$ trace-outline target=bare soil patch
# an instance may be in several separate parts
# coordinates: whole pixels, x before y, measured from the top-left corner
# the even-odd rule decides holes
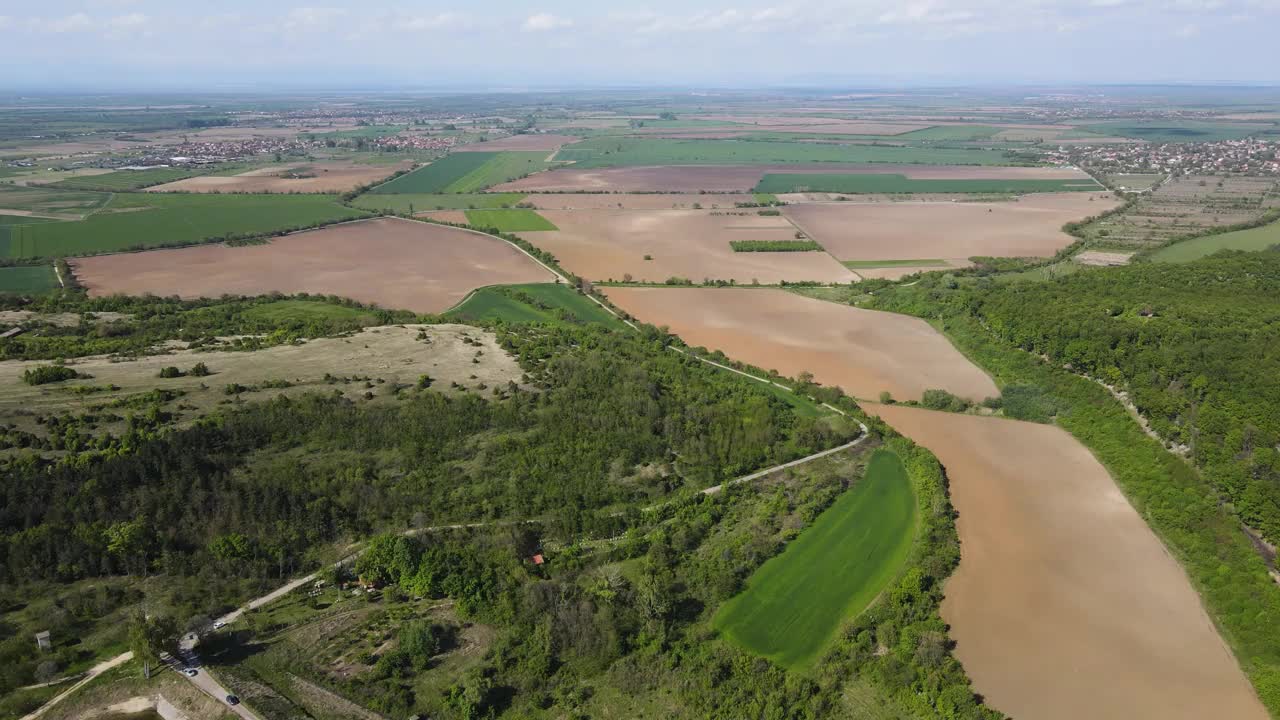
[[[580,140],[574,136],[554,134],[521,134],[483,142],[466,144],[455,148],[454,152],[486,152],[509,151],[554,151],[566,144]]]
[[[277,292],[292,294],[302,292],[332,294],[391,308],[402,308],[424,313],[444,312],[476,287],[504,283],[554,282],[554,276],[511,245],[494,237],[439,225],[392,218],[383,218],[344,224],[274,239],[269,244],[233,247],[221,244],[81,258],[71,262],[76,276],[92,296],[151,293],[159,296],[218,297],[225,294],[256,295]]]
[[[147,192],[250,193],[268,192],[273,193],[302,193],[345,192],[362,185],[378,182],[399,170],[409,170],[413,164],[407,161],[391,165],[379,165],[322,161],[320,162],[274,166],[257,169],[231,176],[198,176],[147,188]]]
[[[1119,266],[1128,264],[1134,253],[1093,251],[1085,251],[1074,256],[1073,260],[1080,264],[1092,266]]]
[[[899,400],[919,399],[925,389],[939,388],[976,400],[999,393],[991,379],[956,350],[943,336],[922,320],[895,314],[865,310],[805,297],[777,289],[728,289],[606,288],[606,294],[617,305],[644,322],[667,327],[689,344],[722,351],[729,357],[794,377],[807,370],[823,385],[838,386],[854,397],[875,398],[884,390]]]
[[[1002,202],[914,202],[798,204],[785,207],[784,213],[840,260],[947,259],[964,266],[971,256],[1028,257],[1049,257],[1075,240],[1061,229],[1065,223],[1099,214],[1118,205],[1120,201],[1108,194],[1070,193],[1037,193]]]
[[[610,193],[568,193],[564,194],[535,194],[522,200],[541,210],[577,210],[618,209],[638,210],[691,209],[695,203],[705,209],[734,208],[736,203],[750,203],[755,201],[752,195],[743,193],[737,194],[666,194],[650,193],[632,194]]]
[[[831,256],[822,252],[746,253],[733,252],[731,240],[793,240],[797,229],[783,216],[758,216],[754,210],[742,210],[735,214],[709,210],[546,210],[541,213],[559,230],[520,234],[538,247],[552,253],[566,269],[591,280],[627,280],[661,283],[674,276],[699,282],[711,279],[774,284],[784,280],[811,280],[823,282],[850,282],[857,279]]]
[[[1262,720],[1268,716],[1202,607],[1185,574],[1118,489],[1101,464],[1065,431],[1053,426],[868,403],[863,407],[932,450],[947,469],[962,548],[961,564],[946,585],[941,615],[950,624],[958,658],[988,703],[1013,717],[1034,720],[1163,718],[1189,720],[1213,717]]]
[[[749,192],[766,173],[901,174],[914,179],[1078,179],[1089,182],[1090,177],[1075,168],[1053,167],[955,166],[879,163],[785,163],[781,164],[727,165],[633,166],[587,169],[559,168],[495,186],[491,190],[497,192]]]
[[[458,224],[468,224],[468,219],[464,210],[442,210],[416,213],[415,216],[428,218],[437,221]]]

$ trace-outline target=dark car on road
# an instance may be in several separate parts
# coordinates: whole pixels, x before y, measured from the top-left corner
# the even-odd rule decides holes
[[[236,705],[240,702],[238,697],[234,695],[226,695],[226,702],[230,705]]]

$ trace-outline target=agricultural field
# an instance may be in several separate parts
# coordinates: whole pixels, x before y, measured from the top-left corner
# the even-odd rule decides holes
[[[912,544],[917,506],[905,468],[896,454],[882,449],[873,454],[862,477],[779,554],[769,560],[748,579],[746,589],[719,609],[714,624],[728,637],[754,653],[796,670],[810,667],[846,620],[860,613],[897,575]]]
[[[1239,224],[1255,222],[1280,209],[1280,182],[1276,178],[1239,176],[1229,177],[1186,175],[1170,179],[1150,194],[1142,195],[1123,211],[1086,225],[1083,230],[1092,250],[1136,252],[1160,247],[1173,241],[1193,237]]]
[[[28,266],[0,267],[0,293],[41,293],[60,287],[53,265]],[[0,226],[0,238],[4,237],[5,226]]]
[[[147,293],[188,298],[304,292],[337,295],[391,309],[406,309],[421,313],[439,313],[451,308],[475,288],[496,283],[553,281],[551,274],[513,246],[494,237],[440,225],[394,218],[383,218],[278,237],[268,243],[235,247],[219,244],[85,258],[71,262],[76,277],[92,296]]]
[[[1280,220],[1260,227],[1184,240],[1155,251],[1148,256],[1150,260],[1158,262],[1189,262],[1223,250],[1260,251],[1280,245]]]
[[[467,152],[448,155],[410,173],[374,188],[372,194],[400,194],[473,193],[495,185],[506,183],[547,168],[546,153],[538,152]]]
[[[360,163],[345,161],[317,161],[311,162],[269,166],[250,170],[233,175],[203,175],[147,187],[148,192],[235,193],[342,193],[383,180],[397,171],[411,169],[412,162],[402,161],[391,165]]]
[[[619,193],[592,193],[538,194],[524,196],[524,202],[540,210],[592,210],[615,209],[643,210],[682,209],[732,209],[739,203],[756,203],[765,202],[745,193],[730,194],[656,193],[623,194]]]
[[[937,181],[1001,181],[993,185],[1020,185],[1029,180],[1032,186],[1051,184],[1058,186],[1088,184],[1095,190],[1100,189],[1088,175],[1076,169],[1052,167],[913,165],[909,164],[810,162],[806,163],[736,165],[652,166],[582,169],[576,165],[552,170],[517,181],[496,186],[495,190],[538,193],[751,193],[767,174],[784,175],[801,174],[824,175],[905,175],[908,180]],[[884,180],[886,188],[902,180]]]
[[[1166,175],[1158,174],[1120,173],[1105,176],[1108,185],[1122,191],[1131,192],[1139,192],[1149,190],[1165,179]]]
[[[675,277],[702,283],[703,279],[732,280],[742,284],[805,280],[825,282],[850,282],[857,278],[826,253],[735,253],[731,241],[794,241],[797,230],[784,216],[759,216],[753,209],[731,211],[699,210],[605,210],[541,211],[558,230],[551,232],[530,232],[521,237],[555,256],[566,270],[593,281],[631,281],[661,283]]]
[[[717,140],[676,140],[641,138],[606,137],[591,139],[562,148],[554,158],[560,161],[573,161],[575,168],[596,168],[620,166],[805,163],[817,162],[946,164],[963,165],[1009,165],[1009,159],[1000,151],[977,149],[924,148],[871,145],[848,145],[788,142]]]
[[[176,426],[184,426],[221,407],[231,396],[240,401],[257,401],[287,395],[337,391],[352,400],[363,399],[370,390],[376,400],[390,399],[402,387],[415,384],[422,375],[430,375],[436,392],[463,392],[452,384],[473,388],[478,384],[496,386],[519,380],[522,372],[515,360],[498,346],[494,335],[463,324],[371,326],[345,337],[324,337],[251,351],[176,348],[166,354],[145,355],[123,361],[118,357],[96,356],[73,359],[66,364],[88,378],[34,386],[22,382],[23,371],[47,363],[0,360],[0,420],[43,438],[49,431],[36,416],[109,410],[118,411],[114,420],[105,412],[92,431],[96,436],[127,431],[127,412],[155,407],[174,416]],[[287,300],[255,306],[263,316],[307,320],[323,317],[362,320],[357,309],[315,301]],[[211,374],[160,378],[161,369],[173,366],[184,372],[203,362]],[[359,376],[360,381],[334,380]],[[371,325],[377,320],[366,315]]]
[[[0,215],[26,215],[47,216],[62,219],[73,219],[81,217],[101,207],[111,199],[111,194],[97,192],[60,190],[38,187],[0,185]]]
[[[557,227],[535,211],[528,209],[498,209],[496,210],[466,210],[465,215],[468,224],[478,228],[491,229],[501,232],[554,231]]]
[[[50,184],[49,187],[64,189],[104,191],[109,192],[130,191],[192,177],[200,172],[182,168],[154,168],[145,170],[122,170],[114,172],[66,179]]]
[[[765,193],[826,192],[857,194],[940,193],[1050,193],[1080,191],[1098,191],[1103,189],[1091,179],[1046,180],[1030,179],[1008,179],[1004,180],[986,179],[913,179],[901,174],[834,174],[766,173],[753,190]]]
[[[351,203],[355,207],[375,211],[388,211],[398,213],[417,213],[436,210],[492,209],[513,207],[527,197],[522,193],[423,194],[419,193],[393,194],[380,194],[366,193],[355,198]]]
[[[560,323],[565,321],[593,323],[622,327],[621,321],[599,305],[562,283],[537,283],[529,284],[492,286],[478,289],[445,315],[460,322],[478,322],[486,320],[499,320],[506,323]]]
[[[615,305],[643,322],[666,327],[690,345],[721,351],[730,357],[792,378],[808,371],[822,385],[837,386],[855,398],[876,398],[884,391],[899,400],[918,400],[926,389],[942,389],[975,401],[1000,394],[991,379],[956,350],[941,334],[922,320],[889,313],[865,310],[805,297],[779,289],[727,288],[647,288],[609,287],[604,292]]]
[[[500,152],[509,151],[553,153],[568,143],[575,142],[580,139],[574,136],[548,133],[530,133],[466,144],[455,148],[454,152]]]
[[[1277,133],[1277,124],[1202,121],[1192,120],[1139,120],[1093,123],[1078,126],[1072,137],[1086,138],[1090,135],[1133,138],[1150,142],[1169,143],[1209,142],[1240,139],[1245,137]]]
[[[960,565],[948,581],[941,611],[956,644],[955,653],[989,705],[1013,717],[1066,720],[1098,714],[1097,698],[1104,698],[1111,717],[1153,717],[1187,720],[1216,717],[1263,720],[1267,715],[1231,654],[1216,632],[1187,576],[1090,452],[1060,427],[904,407],[863,404],[897,430],[933,451],[946,468],[962,549]]]
[[[1013,257],[1047,257],[1076,240],[1061,229],[1065,224],[1095,216],[1120,205],[1120,201],[1110,194],[1063,193],[1059,194],[1034,194],[999,202],[880,202],[872,203],[838,202],[794,204],[785,207],[782,212],[837,259],[844,261],[867,261],[860,267],[878,267],[872,261],[890,261],[884,267],[906,260],[927,260],[955,266],[968,265],[972,256]]]
[[[323,195],[223,195],[118,193],[102,208],[84,220],[23,226],[23,231],[0,248],[0,256],[19,258],[69,256],[117,251],[138,248],[197,243],[208,240],[272,233],[363,217],[366,213],[339,205],[335,197]]]

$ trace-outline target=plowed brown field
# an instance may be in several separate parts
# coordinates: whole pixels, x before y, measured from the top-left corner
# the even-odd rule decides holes
[[[689,344],[722,351],[729,357],[794,377],[807,370],[823,385],[838,386],[854,397],[876,398],[881,391],[889,391],[897,400],[918,399],[925,389],[939,388],[976,400],[999,393],[989,377],[957,351],[943,336],[922,320],[901,315],[865,310],[808,298],[779,289],[646,288],[607,288],[605,292],[612,302],[645,323],[667,327]]]
[[[942,613],[957,644],[955,652],[988,704],[1020,720],[1132,720],[1137,718],[1265,720],[1268,716],[1203,609],[1184,572],[1134,510],[1096,459],[1064,430],[1052,426],[867,403],[864,407],[936,454],[947,470],[961,543],[962,563],[946,585]]]
[[[734,208],[735,203],[754,203],[754,197],[749,194],[659,194],[653,193],[631,194],[607,193],[567,193],[563,194],[535,194],[524,198],[523,202],[532,204],[535,208],[551,210],[614,209],[643,210],[688,209],[696,203],[705,208]]]
[[[946,259],[963,266],[973,256],[1024,257],[1049,257],[1075,240],[1061,230],[1064,224],[1115,208],[1120,202],[1111,195],[1082,193],[1048,193],[1023,196],[1016,200],[984,203],[954,202],[818,203],[789,205],[783,212],[838,259],[849,260]]]
[[[231,176],[198,176],[147,188],[147,192],[248,193],[296,193],[346,192],[360,186],[383,180],[397,171],[410,169],[413,163],[407,162],[390,165],[375,165],[344,162],[319,162],[300,165],[285,165],[262,168]],[[292,171],[303,177],[287,177]]]
[[[216,297],[226,294],[258,295],[275,291],[289,294],[303,292],[337,295],[386,307],[430,313],[446,311],[477,287],[503,283],[554,282],[553,275],[508,243],[489,236],[428,223],[388,218],[356,222],[277,238],[267,244],[235,247],[220,244],[81,258],[70,261],[76,276],[92,296],[151,293],[159,296]]]
[[[811,280],[823,282],[851,282],[857,278],[825,252],[733,252],[731,240],[793,240],[796,230],[786,218],[757,216],[753,210],[746,210],[744,215],[713,214],[711,210],[545,210],[540,213],[559,230],[521,233],[524,238],[554,255],[567,270],[593,281],[624,280],[629,274],[634,281],[663,282],[674,276],[700,282],[707,278],[773,284],[783,281]]]

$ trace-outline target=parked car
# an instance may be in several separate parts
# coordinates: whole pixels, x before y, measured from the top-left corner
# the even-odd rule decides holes
[[[182,671],[186,676],[191,677],[196,677],[198,673],[197,669],[192,668],[188,668]]]
[[[237,696],[233,695],[226,695],[226,702],[230,705],[236,705],[240,702]]]
[[[219,621],[214,623],[213,628],[216,630],[225,627],[226,623],[221,621]]]

